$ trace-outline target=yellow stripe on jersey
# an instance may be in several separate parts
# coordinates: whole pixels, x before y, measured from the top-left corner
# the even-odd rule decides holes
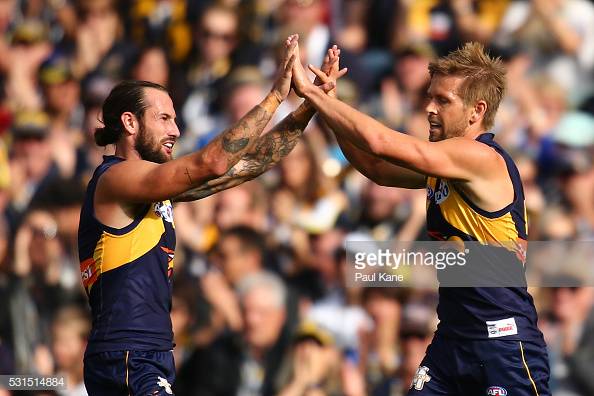
[[[448,183],[448,195],[439,205],[440,210],[443,217],[449,224],[462,232],[475,238],[480,242],[484,244],[498,244],[508,242],[516,242],[518,239],[518,234],[515,223],[509,211],[499,217],[493,218],[487,217],[477,212],[471,207],[466,202],[449,181],[441,180],[441,183]],[[436,178],[430,178],[429,183],[430,187],[435,191],[436,187]]]
[[[101,236],[94,251],[94,260],[100,265],[101,273],[109,271],[136,260],[156,246],[165,230],[162,218],[154,212],[151,207],[146,215],[133,230],[123,235],[115,235],[104,231]]]

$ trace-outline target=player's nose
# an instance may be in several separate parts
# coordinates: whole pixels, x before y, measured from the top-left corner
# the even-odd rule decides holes
[[[426,105],[425,107],[425,111],[429,114],[437,114],[437,112],[435,104],[433,100],[428,100]]]

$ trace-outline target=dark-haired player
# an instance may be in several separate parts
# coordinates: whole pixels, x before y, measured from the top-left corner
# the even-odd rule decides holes
[[[92,311],[93,323],[84,361],[84,375],[85,385],[90,395],[159,395],[172,394],[171,385],[174,379],[173,338],[170,316],[171,300],[171,282],[176,244],[171,200],[183,201],[200,199],[258,176],[291,151],[315,111],[304,105],[288,116],[265,135],[259,136],[277,108],[289,93],[295,45],[287,45],[277,78],[269,95],[237,123],[222,133],[203,149],[180,158],[172,159],[173,148],[179,135],[171,98],[163,87],[149,82],[137,81],[122,82],[113,89],[103,105],[102,114],[104,126],[95,131],[97,145],[115,144],[115,156],[105,156],[89,183],[79,225],[79,252],[81,273]],[[328,57],[327,62],[337,61]]]

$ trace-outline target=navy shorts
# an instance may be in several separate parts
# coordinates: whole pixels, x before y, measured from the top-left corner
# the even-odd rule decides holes
[[[502,340],[464,340],[448,338],[436,335],[428,348],[424,358],[412,381],[408,396],[453,395],[459,396],[472,395],[501,396],[550,396],[549,385],[549,367],[546,347],[536,343],[522,341]]]
[[[118,395],[126,396],[167,395],[173,395],[172,387],[175,377],[175,365],[172,351],[116,351],[112,352],[103,352],[84,357],[84,383],[89,396]]]

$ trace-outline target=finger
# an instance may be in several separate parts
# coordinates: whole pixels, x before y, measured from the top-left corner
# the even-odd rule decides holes
[[[324,61],[320,69],[326,73],[328,73],[331,68],[332,64],[332,62],[329,56],[327,54],[326,57],[325,56]]]
[[[348,71],[348,68],[342,68],[344,69],[340,70],[336,76],[336,79],[338,79],[345,75]]]
[[[292,72],[293,65],[295,61],[296,57],[296,55],[292,55],[285,66],[284,73],[285,76],[291,76]]]
[[[322,84],[324,85],[318,86],[326,93],[327,93],[331,91],[336,87],[336,83],[333,81],[329,81],[329,82]]]
[[[293,41],[287,49],[286,51],[285,58],[283,66],[286,70],[287,63],[288,64],[290,59],[289,55],[294,56],[295,48],[297,46],[297,42],[295,41]]]
[[[310,64],[309,63],[308,67],[320,80],[324,82],[328,81],[328,77],[326,74],[326,73]]]

